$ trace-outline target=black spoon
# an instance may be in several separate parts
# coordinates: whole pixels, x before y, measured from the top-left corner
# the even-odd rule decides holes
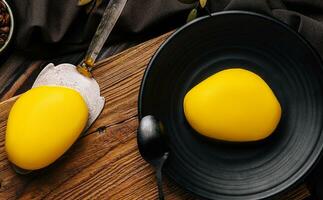
[[[142,118],[139,125],[137,136],[137,140],[139,151],[142,157],[155,168],[157,181],[158,190],[159,198],[160,200],[164,200],[164,195],[162,185],[162,168],[164,164],[168,157],[169,153],[165,140],[163,133],[163,129],[162,125],[154,116],[149,115]]]

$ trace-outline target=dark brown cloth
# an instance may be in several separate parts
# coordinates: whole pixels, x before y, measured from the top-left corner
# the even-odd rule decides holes
[[[103,0],[102,5],[91,13],[87,14],[84,7],[77,7],[77,0],[11,0],[10,3],[13,7],[16,20],[15,48],[24,51],[37,57],[70,53],[79,51],[82,52],[86,49],[95,31],[108,0]],[[212,12],[216,12],[226,10],[243,10],[252,11],[272,16],[279,19],[288,24],[302,35],[315,47],[323,58],[323,0],[209,0],[208,6]],[[108,41],[107,46],[121,42],[148,38],[152,35],[156,35],[184,24],[189,11],[194,5],[183,4],[175,0],[128,0],[127,4],[111,36]],[[323,199],[323,164],[319,164],[315,171],[311,174],[311,182],[318,199]]]
[[[100,7],[87,16],[84,7],[77,7],[77,0],[57,0],[53,1],[49,0],[12,0],[11,3],[14,7],[17,24],[16,38],[16,47],[22,50],[32,52],[38,52],[42,54],[47,54],[65,53],[85,49],[94,33],[96,27],[99,22],[102,13],[108,1],[104,0]],[[314,47],[323,55],[323,0],[209,0],[211,11],[215,12],[225,10],[246,10],[253,11],[273,16],[289,24],[311,42]],[[162,32],[181,25],[185,23],[185,19],[188,11],[193,5],[182,4],[176,0],[129,0],[109,41],[112,42],[117,42],[124,39],[130,40],[145,34],[150,34]]]
[[[17,0],[12,0],[12,4],[14,8],[17,25],[15,41],[15,47],[27,52],[31,52],[35,54],[46,55],[64,54],[80,50],[86,49],[94,33],[99,22],[105,7],[109,1],[103,0],[103,2],[99,7],[89,14],[86,13],[85,8],[77,6],[77,0],[25,0],[21,1]],[[182,4],[175,0],[128,0],[128,1],[109,39],[109,42],[119,42],[125,40],[135,40],[144,36],[142,35],[153,35],[177,27],[185,22],[186,11],[191,5]]]

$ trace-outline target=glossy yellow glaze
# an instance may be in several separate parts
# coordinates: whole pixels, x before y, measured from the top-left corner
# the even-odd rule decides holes
[[[205,136],[212,138],[221,140],[238,142],[255,141],[263,139],[269,136],[276,129],[281,117],[281,106],[273,92],[263,79],[256,74],[247,70],[236,68],[221,71],[213,75],[201,82],[190,90],[185,96],[183,105],[186,118],[189,123],[196,131]]]
[[[20,96],[13,106],[10,112],[7,124],[5,143],[5,147],[9,160],[14,164],[21,168],[29,170],[36,170],[47,166],[59,158],[76,140],[82,132],[87,122],[88,116],[88,109],[86,103],[78,92],[70,88],[51,86],[41,86],[30,90]]]

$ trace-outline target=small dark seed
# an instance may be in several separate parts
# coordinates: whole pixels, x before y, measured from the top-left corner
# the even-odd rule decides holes
[[[5,42],[5,40],[1,38],[0,39],[0,48]]]
[[[5,27],[0,27],[0,33],[8,33],[10,29],[9,26],[3,26]]]
[[[10,17],[8,13],[7,12],[4,16],[4,25],[9,25],[10,21]]]
[[[6,8],[5,4],[1,1],[0,2],[0,9],[3,10],[1,9],[6,9]]]
[[[0,35],[0,39],[1,38],[6,40],[8,38],[8,34],[4,33],[1,33]]]

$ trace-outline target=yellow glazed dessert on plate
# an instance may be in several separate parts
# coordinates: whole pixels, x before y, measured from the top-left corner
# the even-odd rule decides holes
[[[276,129],[281,117],[281,106],[272,90],[260,76],[250,71],[238,68],[233,68],[218,72],[204,80],[195,86],[185,95],[183,104],[185,117],[193,129],[204,136],[220,140],[236,142],[247,142],[261,140],[269,136]]]

